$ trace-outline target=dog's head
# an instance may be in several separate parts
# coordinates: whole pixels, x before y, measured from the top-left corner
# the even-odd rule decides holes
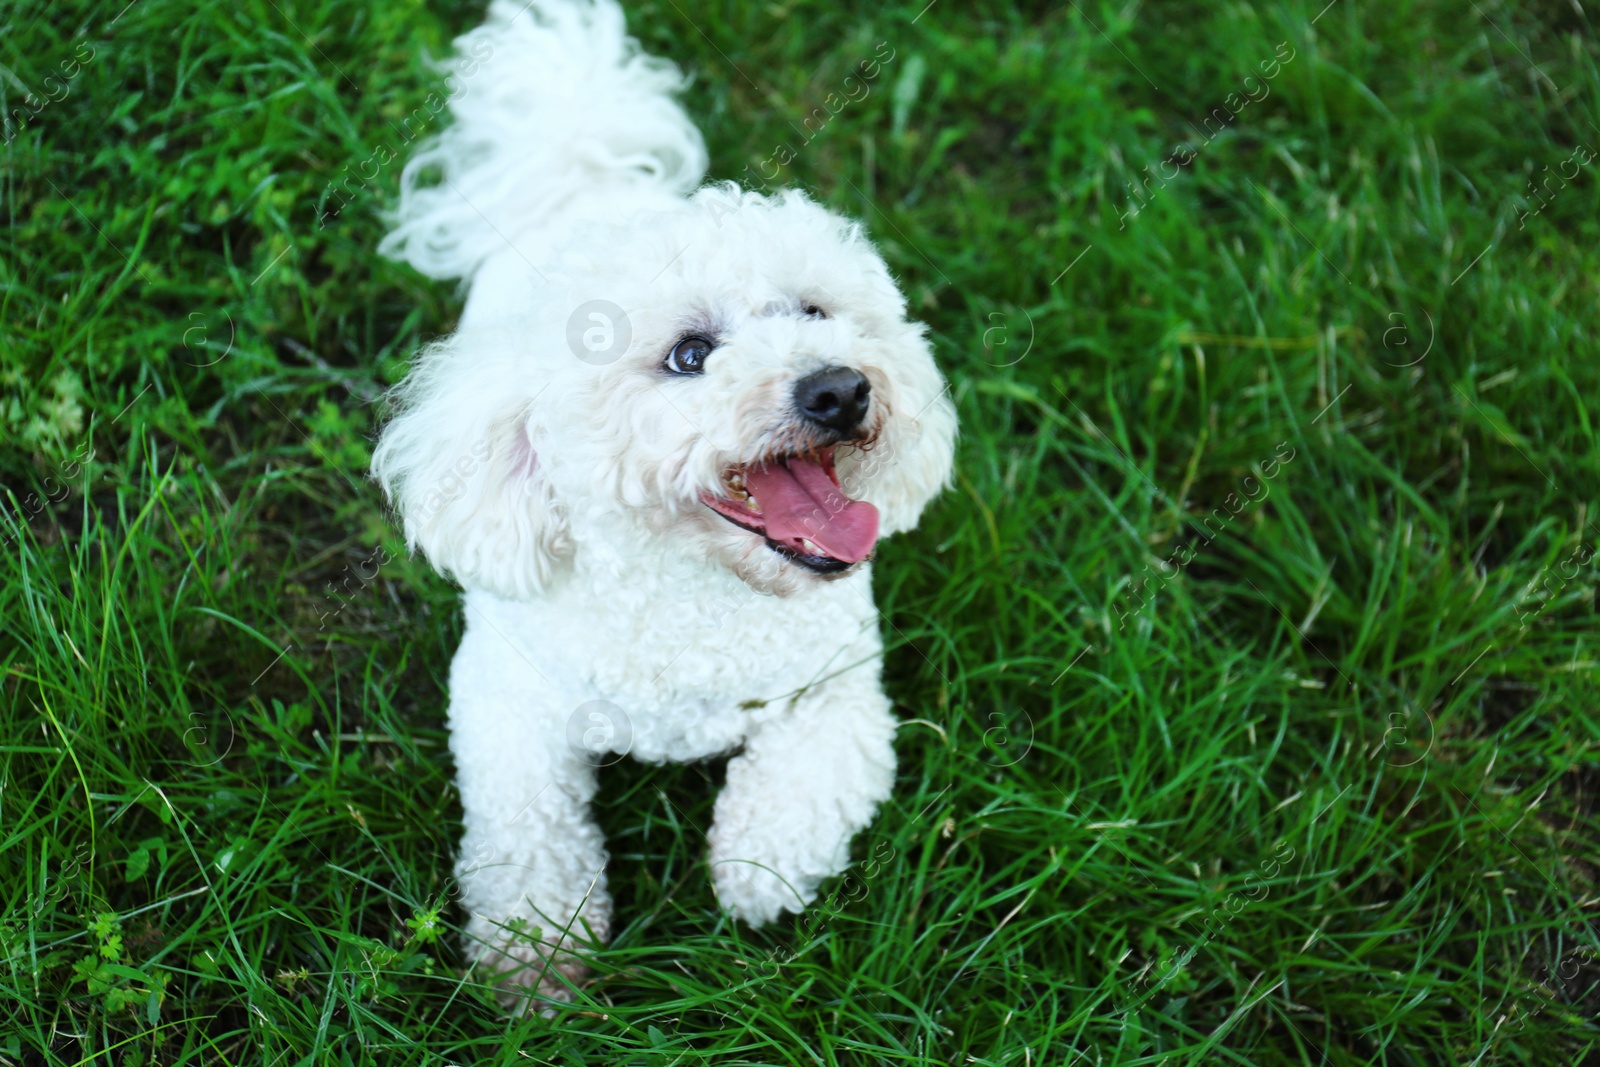
[[[878,538],[910,528],[949,477],[955,433],[954,410],[919,325],[906,320],[904,299],[859,228],[793,192],[766,198],[729,185],[707,187],[676,207],[644,211],[617,223],[577,231],[557,275],[503,254],[475,280],[460,332],[421,355],[374,457],[374,470],[399,506],[411,542],[464,584],[519,598],[537,592],[575,552],[589,551],[639,565],[680,566],[713,560],[761,590],[784,593],[851,570],[870,556]]]

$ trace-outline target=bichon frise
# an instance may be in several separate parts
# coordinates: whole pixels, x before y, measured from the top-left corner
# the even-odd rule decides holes
[[[754,925],[803,908],[849,861],[850,843],[892,788],[895,721],[880,682],[882,650],[868,561],[878,538],[909,529],[950,476],[957,419],[923,332],[862,229],[791,190],[764,197],[729,183],[701,185],[708,159],[700,135],[673,97],[685,81],[671,62],[641,54],[613,0],[494,0],[484,25],[460,38],[447,82],[452,123],[405,166],[396,226],[381,248],[433,278],[462,278],[468,298],[456,333],[419,354],[374,455],[373,469],[402,517],[409,544],[465,588],[466,632],[451,668],[449,720],[466,824],[458,866],[471,956],[493,970],[507,995],[563,996],[584,971],[573,950],[606,941],[611,921],[604,840],[589,810],[599,766],[626,753],[647,761],[694,760],[735,749],[708,835],[710,872],[721,904]]]

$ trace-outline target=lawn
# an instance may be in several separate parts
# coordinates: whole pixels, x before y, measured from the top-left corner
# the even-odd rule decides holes
[[[866,224],[932,335],[963,420],[955,484],[876,566],[901,764],[894,793],[811,912],[758,931],[728,920],[711,894],[703,840],[722,764],[608,767],[597,807],[611,844],[616,933],[579,1002],[550,1019],[504,1020],[479,975],[463,972],[452,856],[461,817],[443,725],[446,670],[462,625],[455,590],[405,548],[366,470],[388,388],[419,344],[451,330],[460,294],[375,255],[408,143],[441,127],[428,60],[482,18],[478,4],[263,0],[203,4],[12,1],[0,21],[0,539],[0,1064],[451,1064],[1536,1065],[1600,1062],[1599,687],[1600,451],[1589,407],[1600,394],[1600,68],[1590,14],[1565,0],[969,3],[629,3],[632,31],[694,75],[686,103],[707,134],[714,177],[795,185]],[[880,73],[845,86],[863,59]]]

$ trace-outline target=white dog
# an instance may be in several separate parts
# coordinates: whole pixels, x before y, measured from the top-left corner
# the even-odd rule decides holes
[[[406,165],[397,225],[382,247],[432,277],[462,279],[469,292],[457,333],[419,354],[372,464],[403,519],[408,542],[465,588],[466,632],[451,669],[449,716],[466,826],[458,867],[471,956],[493,969],[511,998],[527,987],[559,998],[585,973],[573,950],[606,940],[611,920],[604,841],[588,809],[606,753],[682,762],[736,749],[708,836],[711,874],[721,903],[755,925],[809,904],[820,882],[848,866],[850,843],[892,788],[895,721],[880,682],[882,649],[868,563],[877,538],[909,529],[950,476],[956,422],[944,383],[892,277],[859,228],[793,191],[765,197],[728,184],[700,186],[708,160],[699,134],[672,96],[685,82],[672,63],[641,54],[613,0],[494,0],[485,25],[461,37],[449,87],[453,124]]]

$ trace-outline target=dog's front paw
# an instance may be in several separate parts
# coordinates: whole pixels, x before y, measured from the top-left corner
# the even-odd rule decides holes
[[[714,886],[720,903],[737,917],[757,927],[777,919],[784,912],[801,912],[813,900],[822,881],[842,870],[848,860],[843,846],[826,856],[811,856],[809,862],[796,852],[794,839],[789,839],[787,851],[751,835],[718,834],[715,829],[711,837],[710,862]]]
[[[757,927],[772,921],[784,912],[800,912],[814,897],[818,880],[802,879],[797,883],[768,869],[740,859],[713,860],[712,872],[715,889],[719,900],[734,916]]]
[[[488,975],[496,988],[496,999],[504,1011],[516,1017],[535,1010],[547,1016],[554,1014],[552,1004],[572,1002],[575,987],[583,984],[592,973],[589,967],[573,953],[574,944],[565,938],[553,943],[543,940],[539,929],[529,927],[521,920],[513,919],[508,927],[475,932],[469,929],[468,953],[477,969]]]

